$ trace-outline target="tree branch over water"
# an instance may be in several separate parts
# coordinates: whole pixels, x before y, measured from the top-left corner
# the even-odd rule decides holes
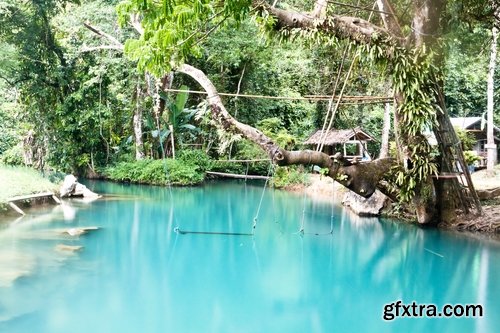
[[[178,66],[177,71],[188,75],[198,82],[208,94],[207,99],[211,109],[212,116],[217,122],[221,124],[226,131],[239,133],[259,146],[266,152],[274,163],[281,166],[292,165],[316,165],[322,168],[327,168],[329,176],[356,193],[364,197],[369,197],[374,193],[377,188],[379,183],[394,164],[394,160],[389,158],[366,162],[359,163],[354,165],[347,161],[339,154],[334,156],[330,156],[324,153],[310,150],[290,151],[281,148],[270,138],[256,128],[240,122],[233,118],[227,111],[215,87],[205,74],[195,67],[185,64]],[[385,186],[379,189],[386,191]]]

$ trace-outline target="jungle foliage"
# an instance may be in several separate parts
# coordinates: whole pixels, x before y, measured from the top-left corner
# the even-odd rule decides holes
[[[208,117],[203,95],[164,91],[159,96],[166,106],[160,124],[155,123],[155,82],[179,63],[187,62],[203,70],[221,92],[277,96],[331,95],[344,50],[348,48],[350,43],[316,34],[273,35],[274,22],[271,16],[250,11],[250,1],[234,0],[219,2],[205,0],[193,1],[85,0],[80,2],[56,0],[37,0],[25,3],[7,0],[0,3],[0,154],[13,163],[22,162],[22,150],[19,145],[28,131],[33,130],[37,165],[70,172],[84,173],[118,163],[115,170],[108,173],[116,179],[124,179],[128,169],[136,181],[165,182],[162,164],[155,160],[173,154],[172,139],[179,152],[194,148],[212,159],[253,159],[266,157],[254,145],[236,136],[228,136]],[[485,88],[490,17],[481,1],[454,1],[449,2],[446,28],[443,37],[443,68],[436,74],[431,54],[401,50],[395,53],[400,58],[392,69],[392,78],[376,74],[388,66],[386,53],[375,45],[365,47],[354,67],[354,74],[348,81],[346,95],[390,95],[390,80],[394,88],[413,98],[402,107],[409,135],[433,123],[435,110],[428,96],[433,86],[405,84],[412,79],[419,83],[439,74],[444,81],[446,104],[452,115],[469,116],[482,114],[486,108]],[[301,100],[281,100],[235,97],[224,97],[223,101],[233,116],[245,123],[258,127],[287,149],[300,149],[305,138],[323,123],[328,102],[312,102]],[[333,126],[339,128],[361,127],[379,139],[382,127],[383,107],[375,105],[346,105],[341,108]],[[407,186],[407,199],[411,197],[416,183],[436,170],[427,144],[415,145],[416,167],[409,173],[403,169],[394,171],[400,187]],[[209,169],[239,173],[247,172],[245,164],[211,163],[210,167],[173,162],[169,170],[186,169],[185,177],[197,181],[191,173]],[[142,121],[145,161],[134,163],[133,114],[138,107],[144,112]],[[118,50],[99,48],[110,42],[82,26],[84,21],[92,24],[124,44],[126,54]],[[171,88],[198,90],[197,84],[188,78],[175,74]],[[141,35],[131,27],[129,12],[140,11],[145,34]],[[251,163],[248,172],[255,174],[268,174],[268,163]],[[353,47],[348,53],[343,74],[357,53]],[[305,8],[301,1],[292,1],[290,5],[282,4],[283,8]],[[372,156],[378,155],[379,141],[369,147]],[[404,1],[394,1],[396,11],[404,7]],[[331,10],[345,12],[349,10],[334,5]],[[367,19],[370,12],[354,12]],[[401,21],[406,24],[412,18],[402,15]],[[144,75],[143,69],[152,74],[150,78]],[[139,166],[148,170],[138,174]],[[281,40],[269,39],[270,34]]]

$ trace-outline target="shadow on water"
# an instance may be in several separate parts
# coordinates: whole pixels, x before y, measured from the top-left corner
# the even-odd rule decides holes
[[[64,207],[31,216],[0,231],[1,267],[13,266],[22,275],[10,277],[9,283],[0,284],[0,332],[67,332],[69,326],[72,332],[135,332],[139,331],[208,332],[313,332],[380,331],[391,332],[410,331],[491,332],[500,324],[500,318],[491,314],[500,312],[500,306],[494,295],[500,295],[500,248],[498,244],[437,230],[424,230],[414,226],[376,218],[360,218],[343,209],[340,205],[317,202],[284,192],[263,187],[261,182],[219,181],[200,187],[166,188],[89,181],[86,186],[110,199],[87,203],[71,201]],[[382,319],[384,305],[398,300],[443,306],[447,303],[481,303],[487,314],[482,318],[402,318],[387,322]],[[103,229],[75,238],[46,238],[39,236],[54,229],[97,226]],[[257,223],[254,236],[230,236],[174,233],[174,229],[250,233],[257,214]],[[61,242],[84,247],[79,253],[55,251],[55,246]],[[333,235],[329,233],[333,214]],[[298,233],[302,225],[305,235]]]

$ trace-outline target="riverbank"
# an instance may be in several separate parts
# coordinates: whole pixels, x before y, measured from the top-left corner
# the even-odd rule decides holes
[[[462,231],[467,231],[489,233],[500,233],[500,196],[488,199],[481,200],[483,215],[479,217],[464,215],[459,216],[453,223],[439,224],[440,228],[454,229]],[[314,173],[309,179],[309,185],[305,186],[294,186],[287,189],[298,193],[305,193],[315,200],[326,201],[336,198],[342,199],[347,190],[341,185],[328,177],[323,177]],[[489,173],[485,170],[472,173],[472,178],[476,191],[491,191],[500,187],[500,165],[497,165],[493,173]]]
[[[6,210],[5,205],[8,198],[21,195],[25,195],[47,191],[58,192],[59,185],[52,182],[34,169],[23,167],[18,167],[0,166],[0,184],[2,184],[0,191],[0,209]],[[452,229],[491,233],[500,233],[500,197],[482,200],[483,215],[479,217],[464,216],[460,216],[452,223],[440,224],[440,227]],[[313,199],[321,201],[341,200],[347,191],[344,187],[330,178],[315,174],[310,174],[308,185],[295,185],[287,187],[286,190],[298,193],[304,193]],[[476,190],[483,191],[500,188],[500,165],[498,165],[493,174],[483,170],[472,174],[473,182]]]
[[[57,192],[59,187],[58,184],[54,183],[37,171],[31,168],[25,167],[15,167],[0,165],[0,182],[1,186],[0,191],[0,207],[5,205],[8,199],[12,197],[43,192]]]
[[[500,234],[500,196],[493,197],[481,200],[483,215],[479,217],[471,216],[461,216],[454,222],[443,226],[465,231],[482,232]],[[500,164],[495,167],[494,172],[490,172],[483,170],[472,173],[471,177],[476,191],[485,193],[486,192],[492,193],[493,192],[497,193],[500,192]]]

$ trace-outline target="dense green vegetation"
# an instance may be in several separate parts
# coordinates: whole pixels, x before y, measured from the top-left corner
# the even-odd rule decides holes
[[[193,185],[200,184],[205,178],[205,171],[208,169],[210,162],[206,155],[199,151],[182,151],[180,155],[177,159],[160,159],[158,160],[146,159],[128,162],[121,162],[104,170],[104,173],[110,180],[159,185],[165,185],[169,184],[176,185]]]
[[[239,139],[222,134],[203,114],[203,96],[191,95],[184,106],[190,116],[187,123],[179,124],[179,118],[171,115],[182,111],[169,106],[164,117],[165,124],[158,131],[153,114],[155,100],[145,92],[154,88],[155,82],[149,82],[135,69],[137,65],[115,50],[90,50],[94,47],[110,44],[107,40],[98,37],[81,24],[86,21],[124,42],[128,36],[136,35],[130,27],[118,28],[114,2],[100,1],[84,1],[80,5],[65,3],[65,9],[58,12],[51,1],[34,2],[49,20],[42,22],[34,22],[31,5],[21,6],[23,23],[13,19],[6,20],[10,26],[16,26],[26,34],[31,33],[24,21],[48,30],[54,37],[53,43],[47,44],[31,39],[39,47],[40,53],[4,29],[2,36],[11,49],[7,57],[12,64],[3,66],[4,77],[12,77],[13,86],[4,80],[0,80],[6,95],[2,100],[2,118],[6,120],[19,114],[8,103],[17,102],[22,109],[15,122],[2,122],[2,126],[9,126],[8,131],[2,131],[0,142],[1,153],[12,147],[33,128],[37,134],[32,145],[43,147],[44,153],[37,159],[45,159],[51,167],[69,172],[82,173],[120,161],[132,160],[134,143],[131,123],[134,109],[144,109],[143,126],[144,154],[153,159],[161,156],[160,137],[167,142],[169,137],[168,125],[173,125],[176,136],[180,125],[191,125],[189,133],[182,135],[176,143],[179,149],[190,147],[202,147],[212,157],[253,155],[253,151],[245,152],[245,145],[230,144]],[[244,20],[237,31],[234,24],[218,30],[208,37],[199,57],[190,60],[206,72],[220,91],[252,94],[296,97],[309,94],[330,94],[333,76],[340,61],[328,62],[324,56],[338,57],[339,52],[326,49],[311,49],[304,45],[290,44],[270,45],[260,35],[251,20]],[[277,120],[289,142],[300,144],[321,122],[326,102],[314,103],[303,101],[254,99],[227,97],[225,101],[239,119],[252,125],[269,118]],[[352,126],[360,123],[379,135],[381,120],[381,107],[351,107],[344,113],[353,113],[348,117],[338,117],[339,125],[348,124]],[[369,82],[370,71],[358,75],[356,81],[364,85],[363,90],[375,94],[385,94],[380,82]],[[173,89],[186,84],[191,89],[198,90],[197,85],[182,77],[174,77]],[[44,80],[54,81],[48,86],[23,63],[29,59],[38,71],[43,71]],[[176,105],[176,93],[165,93],[160,97],[171,106]],[[13,94],[7,88],[16,89],[22,93],[9,101]],[[352,94],[358,93],[360,85],[353,85]],[[142,99],[137,99],[137,87],[142,91]],[[165,152],[170,156],[172,152],[165,142]],[[365,117],[372,109],[377,110],[373,116]],[[58,71],[52,71],[50,66],[56,66]],[[14,131],[17,141],[9,131]],[[23,100],[24,96],[29,96],[30,100]],[[20,71],[11,67],[20,66]]]
[[[192,80],[176,73],[170,76],[172,65],[187,61],[206,73],[220,92],[275,96],[331,95],[344,52],[348,50],[340,81],[347,80],[345,95],[392,95],[394,88],[407,96],[414,94],[415,98],[401,108],[409,115],[403,128],[410,136],[434,121],[434,106],[428,96],[434,88],[405,84],[411,80],[424,81],[443,74],[446,105],[453,116],[481,116],[486,108],[486,79],[491,20],[479,18],[481,5],[471,6],[469,11],[463,10],[464,1],[450,1],[443,38],[443,66],[437,72],[424,53],[399,54],[402,66],[392,70],[393,77],[384,77],[378,67],[387,67],[386,54],[376,47],[367,47],[362,53],[348,42],[315,34],[287,36],[280,35],[281,42],[267,38],[272,35],[273,21],[270,17],[249,12],[249,2],[225,1],[222,5],[208,1],[183,1],[173,2],[93,0],[75,1],[39,0],[23,3],[13,0],[5,0],[0,5],[0,160],[8,164],[26,164],[41,168],[90,175],[101,170],[111,179],[158,184],[193,184],[202,181],[206,170],[267,175],[269,171],[269,162],[241,163],[216,162],[225,159],[261,159],[266,157],[258,147],[238,135],[228,134],[211,118],[203,95],[170,91],[164,88],[199,90],[199,86]],[[322,124],[329,104],[325,101],[249,98],[226,96],[222,100],[234,118],[258,128],[286,149],[301,149],[303,140]],[[351,128],[359,126],[380,140],[383,120],[383,106],[374,104],[343,105],[333,123],[333,128]],[[420,156],[411,172],[402,168],[398,170],[399,186],[408,188],[406,199],[410,198],[416,183],[435,171],[433,157],[428,146],[416,144],[414,154]],[[141,12],[144,27],[156,26],[151,35],[141,36],[131,23],[129,13],[135,9]],[[295,168],[278,170],[279,178],[298,180]],[[381,144],[377,141],[369,145],[371,156],[377,156]],[[290,5],[282,4],[283,8],[302,8],[302,2],[292,1]],[[352,63],[354,73],[348,80],[345,71]],[[134,119],[139,119],[140,133],[134,131]],[[405,6],[403,2],[395,1],[396,10]],[[137,149],[145,159],[136,162]],[[500,102],[499,83],[495,100]],[[369,13],[355,12],[366,19]],[[352,60],[360,53],[360,61]]]

